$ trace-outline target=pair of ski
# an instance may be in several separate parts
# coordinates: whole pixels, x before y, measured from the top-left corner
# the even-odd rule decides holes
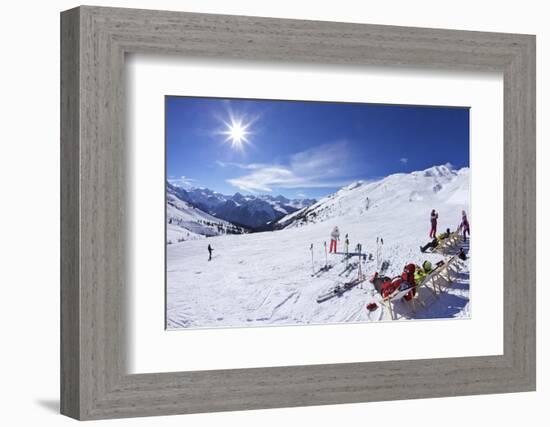
[[[344,275],[349,276],[358,266],[358,265],[355,261],[355,263],[348,264],[343,271],[339,273],[339,276],[343,276]]]
[[[342,262],[346,260],[347,257],[349,259],[355,256],[359,256],[366,260],[368,253],[356,252],[332,252],[332,254],[337,255],[342,255],[343,257],[341,261]]]
[[[334,266],[330,264],[326,264],[326,265],[322,267],[318,270],[317,271],[312,273],[311,276],[312,277],[319,277],[324,273],[330,271],[333,267]]]
[[[334,287],[330,289],[325,293],[318,296],[317,299],[317,303],[323,302],[335,297],[341,297],[344,293],[349,291],[364,281],[359,279],[355,279],[343,284],[339,284]]]

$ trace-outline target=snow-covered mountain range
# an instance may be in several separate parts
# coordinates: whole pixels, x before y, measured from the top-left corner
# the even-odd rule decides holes
[[[206,188],[194,188],[186,189],[167,183],[167,192],[208,214],[244,227],[255,229],[262,228],[284,216],[317,202],[313,199],[299,199],[291,200],[282,196],[258,195],[243,195],[237,192],[233,195],[225,195]]]
[[[462,209],[469,213],[469,190],[470,172],[468,168],[455,170],[447,164],[416,172],[395,174],[373,182],[356,182],[317,202],[285,216],[278,221],[279,230],[234,235],[223,233],[207,239],[214,249],[213,259],[208,262],[207,243],[201,240],[190,240],[169,245],[167,252],[167,328],[220,327],[310,324],[314,323],[365,322],[384,318],[384,312],[374,320],[365,307],[374,297],[372,285],[367,282],[338,298],[319,304],[316,297],[337,285],[345,283],[357,275],[357,269],[346,270],[346,262],[341,254],[345,234],[349,236],[351,251],[361,242],[363,252],[369,255],[362,265],[363,271],[369,278],[385,261],[390,265],[386,273],[390,277],[400,274],[407,263],[423,264],[424,259],[434,263],[442,259],[442,255],[421,253],[418,247],[429,241],[430,211],[435,208],[439,214],[438,232],[448,228],[455,230],[460,222]],[[467,268],[461,272],[458,285],[452,287],[429,304],[429,309],[416,313],[414,318],[443,318],[470,317],[470,283],[469,262]],[[326,248],[332,228],[337,225],[340,230],[339,254],[326,254]],[[320,270],[326,262],[331,268],[327,271]],[[407,308],[398,306],[397,311]]]

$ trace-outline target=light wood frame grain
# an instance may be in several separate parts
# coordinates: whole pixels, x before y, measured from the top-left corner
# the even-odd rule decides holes
[[[525,391],[535,390],[535,36],[528,35],[475,32],[156,11],[91,7],[84,6],[61,13],[61,412],[78,420],[236,410]],[[437,359],[127,375],[125,368],[126,347],[125,292],[127,274],[125,212],[126,181],[124,111],[125,94],[124,73],[125,53],[149,53],[204,57],[271,60],[321,64],[409,66],[456,70],[490,70],[504,73],[504,354],[500,356]]]

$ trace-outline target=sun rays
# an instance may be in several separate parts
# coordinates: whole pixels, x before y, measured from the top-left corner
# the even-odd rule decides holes
[[[233,150],[241,152],[244,151],[245,146],[251,144],[251,137],[255,134],[251,128],[254,123],[258,118],[257,116],[252,118],[247,117],[244,115],[238,115],[229,110],[229,119],[221,119],[224,126],[222,130],[217,130],[216,134],[221,135],[225,137],[224,142],[229,143],[229,145]]]
[[[225,141],[231,143],[231,147],[237,150],[242,151],[244,144],[250,143],[249,136],[252,134],[249,130],[251,123],[244,123],[243,119],[233,118],[232,116],[230,123],[225,123],[227,129],[221,132],[226,137]]]

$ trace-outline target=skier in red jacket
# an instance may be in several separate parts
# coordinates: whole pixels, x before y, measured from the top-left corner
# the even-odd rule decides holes
[[[430,238],[434,238],[436,237],[437,227],[438,213],[434,210],[436,209],[432,209],[430,217],[431,227],[429,236]]]
[[[409,263],[411,264],[406,265],[403,272],[401,277],[402,281],[401,285],[400,290],[404,290],[411,287],[411,291],[404,296],[405,300],[409,301],[415,296],[416,292],[416,284],[414,275],[416,268],[415,264]]]

